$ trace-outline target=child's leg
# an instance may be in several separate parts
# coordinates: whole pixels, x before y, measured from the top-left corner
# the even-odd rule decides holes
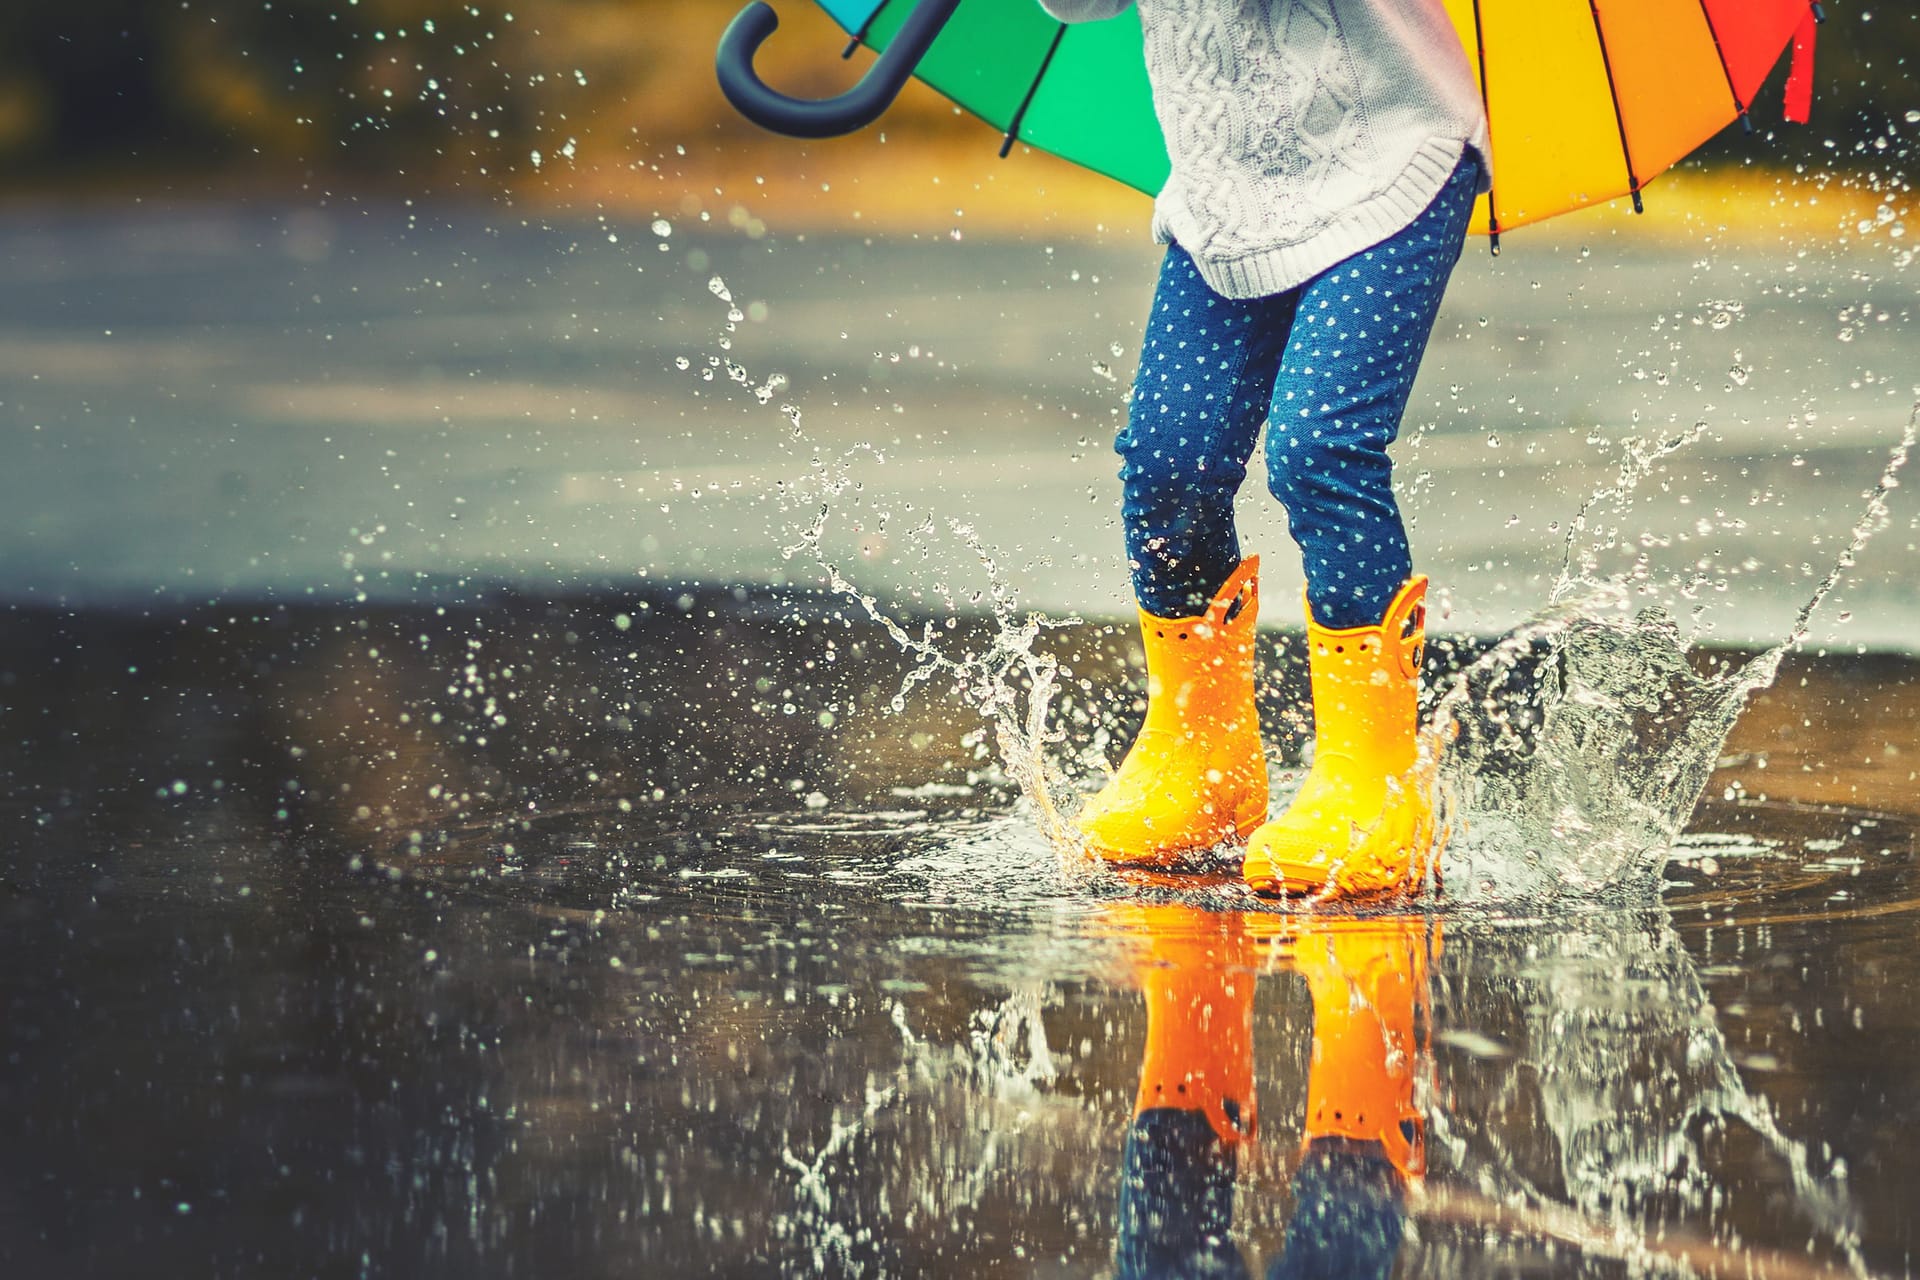
[[[1225,299],[1208,288],[1185,251],[1172,244],[1163,263],[1149,319],[1127,424],[1115,443],[1122,460],[1124,538],[1137,598],[1144,611],[1162,618],[1189,617],[1200,613],[1241,560],[1232,504],[1269,404],[1274,376],[1292,312],[1292,295],[1247,301]]]
[[[1254,695],[1253,634],[1257,616],[1256,561],[1241,562],[1232,506],[1267,407],[1292,305],[1290,298],[1237,303],[1208,290],[1187,254],[1175,245],[1167,253],[1154,300],[1127,425],[1115,443],[1123,461],[1125,539],[1135,583],[1147,669],[1148,716],[1122,763],[1077,817],[1089,848],[1112,862],[1166,864],[1245,836],[1267,817],[1268,787]]]
[[[1449,276],[1461,252],[1477,180],[1478,164],[1469,157],[1419,218],[1393,237],[1344,261],[1304,286],[1273,390],[1267,452],[1270,486],[1287,510],[1291,532],[1302,550],[1313,618],[1326,628],[1377,625],[1391,599],[1412,572],[1406,532],[1392,492],[1388,447],[1394,439]]]
[[[1250,837],[1242,875],[1258,892],[1372,894],[1418,889],[1430,865],[1435,823],[1430,788],[1417,772],[1417,687],[1424,628],[1425,579],[1413,577],[1405,532],[1392,491],[1388,445],[1393,441],[1450,271],[1459,256],[1477,182],[1477,162],[1464,161],[1421,216],[1395,236],[1346,260],[1305,285],[1274,391],[1267,454],[1272,492],[1284,503],[1308,575],[1308,656],[1316,730],[1314,764],[1284,812]]]

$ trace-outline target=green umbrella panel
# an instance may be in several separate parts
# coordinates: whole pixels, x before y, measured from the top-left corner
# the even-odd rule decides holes
[[[1170,165],[1150,97],[1138,10],[1131,8],[1111,20],[1065,25],[1046,14],[1034,0],[963,0],[917,65],[916,77],[1007,134],[1003,154],[1015,141],[1030,144],[1153,195],[1164,185]],[[916,0],[819,0],[823,8],[851,34],[877,51],[887,49],[913,10]]]

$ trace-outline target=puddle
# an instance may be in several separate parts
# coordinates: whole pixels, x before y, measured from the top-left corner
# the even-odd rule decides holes
[[[1709,761],[1702,804],[1657,876],[1628,893],[1529,897],[1524,877],[1477,895],[1496,837],[1483,826],[1451,852],[1443,906],[1401,919],[1289,914],[1248,898],[1229,874],[1149,884],[1060,856],[964,702],[935,682],[892,711],[908,662],[881,627],[829,599],[705,591],[676,597],[490,602],[463,610],[287,609],[163,619],[16,610],[1,647],[13,835],[0,866],[2,981],[0,1247],[14,1274],[287,1270],[350,1249],[354,1274],[1105,1275],[1151,1215],[1121,1205],[1154,982],[1213,983],[1245,1006],[1244,1072],[1258,1129],[1236,1149],[1222,1238],[1257,1272],[1298,1239],[1316,1029],[1314,947],[1339,945],[1355,973],[1401,974],[1421,1010],[1404,1039],[1426,1170],[1395,1199],[1403,1275],[1902,1275],[1915,1242],[1905,1190],[1920,1169],[1896,1117],[1920,1107],[1913,937],[1920,873],[1912,773],[1920,666],[1909,658],[1790,655]],[[1058,663],[1061,723],[1125,728],[1131,711],[1085,674],[1127,661],[1121,635],[1084,623],[1035,640]],[[1276,785],[1298,777],[1304,734],[1281,716],[1304,676],[1287,636],[1263,648]],[[1383,936],[1419,973],[1351,958]],[[1700,652],[1686,678],[1707,679],[1745,655]],[[1436,645],[1435,663],[1470,669],[1485,647]],[[963,620],[949,636],[990,648],[993,623]]]

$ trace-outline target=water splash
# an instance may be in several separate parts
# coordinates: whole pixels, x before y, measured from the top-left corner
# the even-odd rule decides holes
[[[1643,893],[1656,887],[1668,853],[1703,792],[1720,750],[1749,698],[1773,683],[1782,659],[1806,640],[1813,619],[1874,536],[1889,524],[1888,500],[1915,445],[1920,409],[1917,403],[1844,547],[1779,643],[1743,663],[1704,672],[1674,620],[1658,606],[1632,612],[1628,585],[1591,579],[1592,556],[1576,556],[1570,532],[1567,561],[1545,613],[1506,636],[1449,681],[1425,737],[1425,751],[1439,755],[1438,804],[1452,837],[1440,864],[1450,898],[1537,901],[1566,894]],[[1633,488],[1659,460],[1698,436],[1698,428],[1651,448],[1632,450],[1616,483],[1583,503],[1576,529],[1603,503],[1624,512]]]
[[[971,1014],[965,1040],[946,1046],[914,1033],[904,1005],[892,1002],[889,1016],[903,1052],[892,1082],[880,1088],[870,1083],[858,1115],[845,1122],[835,1121],[825,1141],[806,1159],[783,1149],[782,1165],[793,1176],[794,1209],[778,1218],[777,1234],[796,1243],[812,1263],[811,1275],[888,1273],[889,1267],[865,1256],[872,1241],[861,1223],[838,1212],[835,1193],[835,1166],[857,1159],[883,1128],[912,1124],[911,1112],[938,1123],[941,1141],[927,1144],[941,1153],[938,1173],[909,1176],[905,1190],[939,1221],[978,1207],[989,1191],[993,1174],[1001,1163],[1007,1110],[1033,1104],[1058,1075],[1042,1019],[1045,992],[1026,986]],[[976,1114],[977,1124],[952,1123],[956,1105]]]
[[[781,1152],[783,1167],[796,1176],[793,1191],[797,1204],[795,1211],[776,1220],[776,1234],[797,1240],[811,1258],[815,1274],[829,1274],[829,1261],[841,1270],[856,1269],[857,1234],[836,1218],[830,1163],[849,1154],[857,1139],[872,1129],[876,1118],[902,1095],[898,1083],[882,1088],[869,1087],[860,1114],[849,1123],[834,1122],[826,1141],[807,1159],[795,1155],[789,1146]],[[922,1051],[924,1046],[908,1025],[904,1008],[897,1002],[891,1005],[891,1019],[909,1056]]]
[[[1691,428],[1657,443],[1630,437],[1619,442],[1624,453],[1614,482],[1591,493],[1581,504],[1569,522],[1565,538],[1562,568],[1549,593],[1550,605],[1591,589],[1598,582],[1600,553],[1619,545],[1623,522],[1639,486],[1661,461],[1695,443],[1707,430],[1706,421],[1696,421]],[[1593,531],[1592,523],[1598,511],[1609,511],[1617,522]]]
[[[934,622],[924,622],[917,636],[842,572],[827,546],[838,499],[860,487],[852,461],[862,453],[884,463],[883,453],[865,441],[834,457],[808,440],[798,404],[779,404],[790,443],[807,451],[805,482],[782,486],[780,497],[789,510],[806,511],[794,541],[781,549],[784,558],[802,557],[816,565],[832,591],[854,602],[914,663],[890,703],[898,713],[916,686],[939,678],[991,725],[1001,769],[1026,797],[1043,832],[1069,867],[1085,866],[1084,843],[1058,799],[1072,791],[1064,772],[1049,751],[1065,740],[1065,731],[1048,726],[1061,675],[1058,660],[1035,646],[1045,631],[1080,625],[1079,617],[1054,618],[1023,609],[995,554],[974,526],[954,518],[945,522],[946,531],[970,552],[986,578],[985,596],[996,630],[985,649],[950,651],[940,643]],[[776,373],[756,387],[746,367],[729,359],[725,364],[732,381],[751,388],[756,400],[765,406],[788,379]],[[708,288],[728,308],[726,331],[731,333],[741,318],[724,281],[715,275]],[[930,517],[906,533],[909,540],[927,538],[939,528]]]
[[[1054,1082],[1059,1072],[1047,1039],[1042,1015],[1044,991],[1037,988],[1017,989],[993,1009],[973,1012],[968,1033],[968,1051],[962,1064],[964,1078],[979,1092],[987,1096],[1024,1101]]]
[[[914,686],[943,675],[963,701],[991,723],[1001,767],[1032,805],[1035,819],[1056,851],[1075,854],[1068,865],[1085,864],[1084,844],[1058,798],[1072,791],[1063,771],[1048,751],[1065,739],[1064,730],[1049,727],[1049,715],[1061,672],[1057,658],[1034,647],[1043,631],[1077,625],[1079,618],[1052,619],[1034,611],[1020,614],[993,557],[972,528],[954,520],[951,531],[975,553],[990,579],[996,631],[986,649],[952,655],[942,648],[930,621],[916,637],[881,607],[876,597],[852,584],[825,555],[818,557],[833,590],[856,602],[915,663],[893,699],[893,710],[900,711]],[[818,537],[809,544],[818,550]]]
[[[1732,1127],[1743,1127],[1759,1142],[1794,1190],[1787,1212],[1854,1275],[1865,1276],[1858,1217],[1847,1191],[1843,1168],[1819,1166],[1808,1146],[1783,1132],[1769,1102],[1747,1090],[1692,957],[1661,908],[1644,911],[1581,910],[1558,925],[1452,934],[1447,985],[1466,972],[1504,975],[1443,1002],[1473,1011],[1473,1038],[1517,1054],[1512,1063],[1490,1072],[1481,1057],[1455,1056],[1440,1094],[1453,1100],[1429,1112],[1429,1135],[1449,1198],[1474,1187],[1480,1214],[1497,1205],[1531,1231],[1567,1241],[1585,1253],[1620,1259],[1633,1275],[1693,1275],[1703,1260],[1717,1273],[1732,1246],[1740,1258],[1755,1258],[1720,1222],[1735,1197],[1717,1139]],[[1498,1117],[1531,1113],[1539,1120],[1517,1129]],[[1833,1273],[1807,1256],[1808,1273]]]

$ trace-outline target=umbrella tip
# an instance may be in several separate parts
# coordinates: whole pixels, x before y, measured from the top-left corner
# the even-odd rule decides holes
[[[1644,206],[1642,196],[1639,189],[1635,189],[1631,193],[1633,207],[1635,214],[1640,214],[1644,213]]]

